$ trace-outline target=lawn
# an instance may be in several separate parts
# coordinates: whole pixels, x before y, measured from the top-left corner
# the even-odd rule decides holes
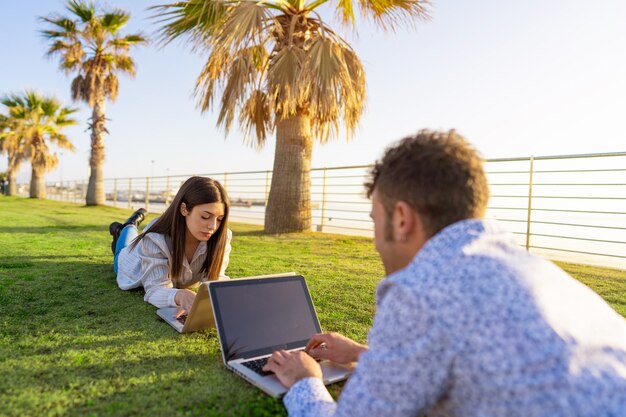
[[[0,368],[0,416],[102,416],[106,415],[193,416],[272,416],[285,414],[282,403],[265,395],[223,368],[215,331],[211,330],[180,336],[156,316],[154,308],[143,301],[143,291],[120,291],[116,286],[107,227],[112,220],[123,220],[130,212],[107,207],[85,207],[69,203],[0,197]],[[230,224],[234,232],[233,247],[228,274],[233,277],[297,270],[306,277],[324,330],[341,332],[359,341],[365,341],[375,308],[375,287],[383,271],[370,239],[313,233],[266,236],[258,226]],[[626,316],[626,271],[574,265],[559,265],[600,294],[621,314]],[[339,395],[342,384],[331,387],[333,396]]]

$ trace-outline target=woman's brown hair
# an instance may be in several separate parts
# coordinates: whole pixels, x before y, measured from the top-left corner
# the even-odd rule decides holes
[[[150,228],[135,239],[132,245],[136,246],[148,233],[158,233],[170,237],[172,246],[172,261],[170,265],[170,277],[175,286],[180,278],[185,254],[185,245],[187,229],[185,219],[181,212],[181,206],[183,202],[189,212],[197,205],[212,203],[222,203],[224,207],[224,216],[217,230],[207,242],[207,254],[202,266],[201,272],[210,280],[217,280],[221,269],[227,240],[227,228],[229,212],[229,200],[226,191],[218,181],[205,177],[194,176],[185,181],[177,193],[169,207],[165,211],[150,227]]]

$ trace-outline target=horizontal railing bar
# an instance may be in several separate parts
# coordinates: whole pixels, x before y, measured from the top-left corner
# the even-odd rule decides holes
[[[533,182],[533,187],[536,186],[625,186],[626,183],[537,183]],[[528,186],[528,183],[492,183],[491,186]]]
[[[626,172],[626,169],[620,168],[615,168],[613,169],[582,169],[560,170],[535,170],[532,172],[537,173],[565,173],[588,172]]]
[[[589,255],[593,255],[618,258],[626,259],[626,256],[615,255],[609,254],[604,254],[592,252],[583,251],[579,251],[567,249],[552,248],[548,247],[536,246],[531,245],[530,248],[539,249],[558,251],[564,252],[575,253],[585,254]]]
[[[329,204],[366,204],[370,205],[372,203],[368,200],[362,201],[334,201],[326,200],[326,203]],[[312,202],[320,203],[320,204],[324,202],[321,200],[317,200],[313,201],[312,199]]]
[[[328,184],[325,186],[329,188],[332,187],[363,187],[363,184]],[[323,187],[323,184],[313,184],[310,186],[315,187]]]
[[[564,213],[570,213],[593,214],[601,214],[622,215],[626,215],[626,212],[597,211],[581,210],[559,209],[535,208],[531,208],[531,211],[553,212]],[[521,210],[526,211],[529,209],[525,207],[488,207],[489,210]]]
[[[614,169],[580,169],[558,170],[533,170],[533,173],[579,173],[586,172],[584,173],[593,172],[626,172],[626,169],[616,168]],[[486,174],[527,174],[530,172],[527,170],[523,170],[519,171],[485,171]]]
[[[510,222],[523,223],[527,223],[527,220],[515,219],[509,219],[495,218],[491,218],[493,219],[502,222]],[[532,220],[531,223],[534,223]]]
[[[231,173],[230,175],[230,172],[227,176],[227,183],[245,181],[261,181],[265,183],[266,179],[265,177],[259,178],[261,177],[243,178],[233,178]]]
[[[355,219],[341,218],[333,216],[327,216],[326,214],[325,218],[328,218],[333,220],[352,221],[357,222],[361,222],[372,223],[372,220],[359,219]]]
[[[605,200],[626,200],[626,197],[622,198],[623,197],[588,197],[566,196],[532,196],[533,199],[539,198],[548,199],[575,199],[592,200],[596,200],[600,199]],[[503,198],[523,198],[527,199],[529,197],[526,195],[493,195],[490,197]]]
[[[339,209],[335,209],[331,207],[326,206],[325,210],[327,211],[338,212],[357,213],[369,214],[370,212],[371,211],[363,210],[351,210]]]
[[[340,176],[327,176],[327,179],[335,179],[354,178],[364,178],[364,175],[350,175],[342,176],[344,175]],[[315,176],[317,177],[311,177],[311,179],[323,179],[323,176],[318,176],[320,177]]]
[[[536,233],[531,233],[531,236],[539,236],[544,237],[564,239],[577,240],[581,240],[585,241],[605,243],[622,244],[626,244],[626,241],[619,241],[607,240],[587,238],[570,236],[553,235]]]
[[[372,229],[360,228],[356,227],[340,226],[332,225],[328,224],[324,224],[324,228],[328,227],[330,228],[349,229],[354,230],[369,231],[373,231],[373,227]]]
[[[581,154],[563,155],[541,156],[531,156],[535,161],[540,160],[548,160],[569,159],[588,158],[603,157],[607,157],[626,156],[626,152],[614,152],[612,153],[603,153]],[[506,162],[525,161],[529,161],[531,157],[517,157],[513,158],[491,158],[486,160],[486,162]]]
[[[558,209],[535,208],[530,209],[533,211],[557,212],[570,213],[593,214],[601,214],[622,215],[626,215],[626,212],[621,212],[599,211],[592,211],[580,210]]]
[[[363,195],[363,193],[349,193],[343,192],[345,193],[337,192],[327,192],[324,194],[328,195]],[[319,195],[323,194],[322,192],[311,192],[311,195]]]
[[[521,210],[526,211],[529,209],[526,207],[505,207],[496,206],[492,207],[488,207],[489,210]],[[534,208],[531,210],[535,210]]]
[[[535,221],[534,220],[530,222],[533,223],[541,224],[556,225],[565,226],[578,227],[597,228],[601,229],[620,230],[626,230],[626,227],[608,226],[595,225],[579,224],[563,223],[557,222]]]
[[[329,171],[338,170],[355,169],[359,169],[368,168],[372,167],[371,163],[366,165],[346,166],[333,167],[323,168],[314,168],[310,170],[313,171],[325,171],[323,170]]]

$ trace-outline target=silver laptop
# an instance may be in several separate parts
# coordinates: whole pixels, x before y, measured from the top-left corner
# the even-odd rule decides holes
[[[187,314],[177,318],[175,317],[179,307],[167,307],[158,309],[156,312],[164,321],[171,325],[174,329],[180,333],[189,333],[214,327],[214,320],[212,308],[208,290],[207,281],[200,284],[192,306]],[[248,278],[259,278],[279,276],[295,275],[295,271],[278,274],[262,275]]]
[[[300,276],[281,276],[283,277],[238,279],[227,281],[214,281],[209,283],[209,290],[223,358],[226,367],[273,397],[279,397],[287,392],[287,388],[279,382],[274,374],[262,372],[262,368],[271,354],[280,348],[291,351],[304,349],[311,336],[316,333],[321,333],[321,329],[304,277]],[[349,376],[351,368],[328,361],[321,361],[324,383],[328,384],[344,380]]]

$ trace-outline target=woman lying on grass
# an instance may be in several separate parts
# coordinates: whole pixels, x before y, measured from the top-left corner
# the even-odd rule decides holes
[[[184,183],[163,215],[151,221],[144,229],[143,234],[138,234],[138,227],[147,212],[143,209],[139,209],[123,224],[114,221],[108,229],[113,237],[114,269],[117,275],[117,283],[121,289],[126,290],[143,286],[145,290],[145,300],[158,308],[178,306],[176,317],[186,314],[192,306],[196,293],[189,289],[202,281],[229,278],[224,274],[229,261],[232,232],[227,228],[229,207],[228,195],[220,183],[212,179],[204,177],[191,177]]]

